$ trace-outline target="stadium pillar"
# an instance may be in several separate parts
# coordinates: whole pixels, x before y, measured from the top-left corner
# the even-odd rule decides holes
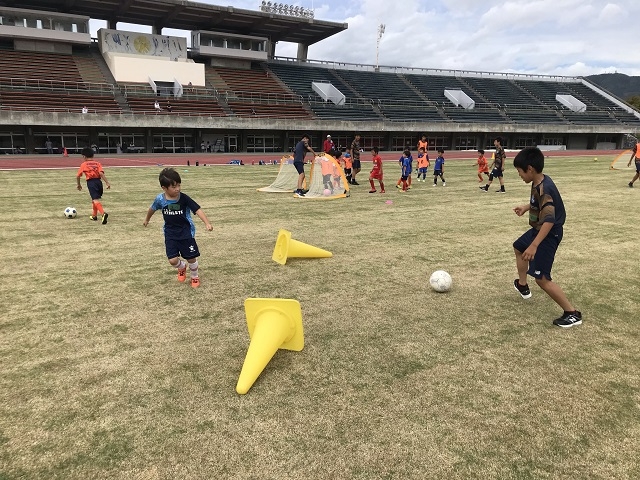
[[[299,61],[305,61],[307,60],[308,52],[308,45],[303,44],[298,42],[297,59]]]
[[[108,21],[107,19],[107,29],[114,30],[118,29],[117,28],[117,20],[113,19],[109,19]]]

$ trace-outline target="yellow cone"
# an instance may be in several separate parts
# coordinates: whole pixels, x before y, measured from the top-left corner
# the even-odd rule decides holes
[[[272,259],[276,262],[284,265],[289,257],[308,258],[325,258],[332,257],[332,253],[326,250],[295,240],[291,238],[291,232],[281,229],[278,234],[276,244],[273,252]]]
[[[279,348],[301,352],[304,346],[304,339],[301,309],[299,302],[291,299],[273,299],[251,298],[245,300],[245,311],[250,339],[250,343],[236,387],[237,394],[246,394]]]

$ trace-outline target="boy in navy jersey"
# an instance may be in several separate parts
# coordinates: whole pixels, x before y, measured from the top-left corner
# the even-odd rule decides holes
[[[191,216],[191,212],[198,216],[204,223],[207,230],[211,232],[213,228],[200,206],[186,194],[181,192],[181,179],[179,173],[171,168],[165,168],[160,172],[159,181],[164,193],[158,194],[148,211],[143,224],[146,227],[155,211],[162,210],[165,223],[164,229],[166,253],[169,263],[178,270],[178,281],[183,283],[186,279],[186,268],[188,264],[190,270],[191,284],[192,288],[198,288],[200,284],[197,259],[200,255],[195,238],[195,226]]]
[[[442,149],[438,149],[438,156],[435,161],[433,174],[434,176],[434,180],[433,187],[437,186],[437,180],[439,176],[442,181],[442,187],[446,186],[446,182],[443,176],[444,170],[444,166],[445,160],[443,156],[445,151]]]
[[[553,321],[554,325],[565,328],[571,327],[582,323],[582,316],[569,301],[561,288],[551,280],[551,272],[556,252],[563,236],[563,227],[566,216],[564,205],[559,192],[552,179],[542,173],[544,166],[544,155],[537,147],[527,147],[517,154],[513,163],[523,181],[532,184],[529,204],[517,206],[512,210],[520,217],[528,212],[530,229],[513,243],[516,259],[518,277],[514,282],[514,287],[524,299],[531,298],[531,293],[527,284],[527,274],[533,276],[536,282],[564,311],[563,315]]]

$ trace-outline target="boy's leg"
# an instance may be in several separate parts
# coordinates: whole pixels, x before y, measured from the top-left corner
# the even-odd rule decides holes
[[[369,180],[371,188],[372,189],[368,192],[371,193],[375,193],[376,191],[374,182],[373,177],[370,177]]]
[[[385,189],[384,184],[382,180],[383,179],[379,179],[379,181],[381,193],[385,193]]]
[[[543,290],[566,312],[575,312],[575,308],[570,302],[561,288],[551,280],[545,277],[536,280],[536,282],[540,287]]]
[[[193,258],[187,260],[190,272],[191,284],[192,288],[198,288],[200,284],[199,278],[198,267],[198,263],[197,258]]]
[[[529,262],[524,260],[522,256],[522,252],[514,248],[514,251],[516,259],[516,264],[518,276],[518,281],[519,285],[523,286],[527,286],[527,271],[529,266]]]
[[[175,268],[177,268],[178,272],[178,281],[183,283],[186,279],[186,263],[179,257],[168,258],[169,263]]]

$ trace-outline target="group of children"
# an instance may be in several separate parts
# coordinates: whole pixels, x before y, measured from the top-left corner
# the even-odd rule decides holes
[[[566,216],[563,202],[557,188],[551,178],[543,174],[544,155],[537,147],[527,147],[517,154],[513,163],[523,182],[532,184],[529,203],[514,207],[513,211],[519,216],[529,213],[529,224],[531,228],[513,243],[518,277],[513,282],[514,287],[524,300],[533,296],[527,283],[527,275],[534,277],[536,282],[563,310],[563,314],[552,323],[565,329],[582,323],[582,314],[573,306],[559,286],[551,280],[551,271],[557,249],[563,237],[563,227]],[[165,251],[170,265],[177,269],[178,282],[185,282],[187,267],[190,273],[191,286],[197,289],[200,285],[197,260],[200,254],[195,238],[195,226],[191,216],[192,212],[201,219],[208,231],[212,231],[213,227],[201,207],[181,190],[181,179],[179,173],[171,168],[164,168],[159,175],[159,182],[163,192],[158,194],[149,208],[142,225],[146,227],[156,210],[162,210],[164,221]],[[102,223],[106,225],[108,216],[101,205],[102,181],[110,188],[101,164],[93,160],[93,149],[83,149],[83,162],[77,173],[78,190],[82,190],[80,179],[85,174],[93,206],[91,220],[97,220],[97,212],[102,212]],[[376,192],[374,180],[378,180],[382,194],[384,190],[382,163],[378,147],[373,147],[373,168],[370,175],[371,194]],[[405,192],[410,186],[411,154],[406,150],[401,158],[402,173],[399,183]],[[434,186],[439,176],[444,187],[443,167],[444,163],[443,151],[439,149],[434,168]],[[429,163],[425,146],[419,146],[418,168],[424,180]],[[484,152],[479,151],[478,166],[479,181],[483,181],[482,174],[488,173]],[[497,153],[489,179],[491,183],[497,168],[501,174],[504,169],[504,150],[498,163]],[[332,175],[327,169],[326,175]]]

